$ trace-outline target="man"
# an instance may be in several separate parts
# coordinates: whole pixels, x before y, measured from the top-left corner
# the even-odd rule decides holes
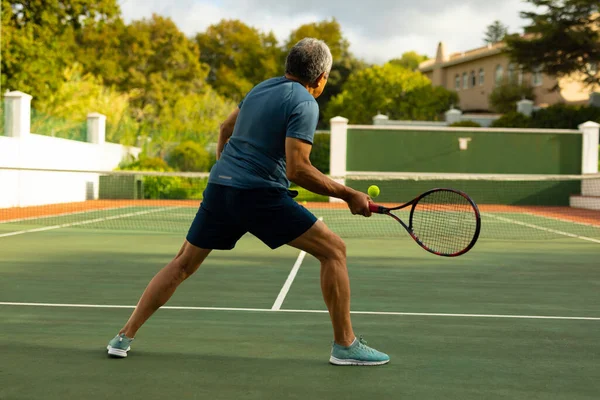
[[[389,362],[388,356],[367,346],[363,340],[355,337],[350,320],[350,290],[344,242],[321,221],[294,200],[289,189],[290,180],[315,193],[340,198],[347,202],[352,213],[370,217],[368,196],[331,180],[311,165],[309,158],[319,113],[316,98],[322,93],[332,66],[331,53],[325,42],[306,37],[294,46],[287,57],[285,76],[264,81],[252,89],[221,126],[217,149],[217,162],[212,169],[202,203],[188,233],[186,240],[176,257],[153,278],[144,292],[129,320],[107,347],[109,355],[126,358],[132,340],[143,323],[172,296],[179,284],[195,272],[213,249],[230,250],[245,233],[250,232],[273,249],[286,244],[311,254],[321,262],[321,288],[333,325],[334,341],[329,362],[338,365],[380,365]]]

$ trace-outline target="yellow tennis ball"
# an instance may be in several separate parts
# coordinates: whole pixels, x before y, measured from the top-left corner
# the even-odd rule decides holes
[[[307,205],[307,201],[302,201],[302,205]]]
[[[368,195],[373,198],[374,198],[380,195],[380,191],[379,187],[375,185],[371,185],[368,189]]]

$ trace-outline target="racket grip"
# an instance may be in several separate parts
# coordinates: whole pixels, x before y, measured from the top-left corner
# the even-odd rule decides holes
[[[373,203],[369,203],[369,208],[372,213],[376,213],[381,214],[385,213],[385,207]]]

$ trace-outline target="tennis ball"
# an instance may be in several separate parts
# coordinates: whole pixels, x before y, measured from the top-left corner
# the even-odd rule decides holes
[[[371,185],[368,189],[368,195],[373,198],[374,198],[380,195],[380,191],[379,187],[375,185]]]
[[[307,201],[302,201],[302,205],[307,205]]]

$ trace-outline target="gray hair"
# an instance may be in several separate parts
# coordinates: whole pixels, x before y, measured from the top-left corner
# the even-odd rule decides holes
[[[286,63],[286,73],[291,75],[299,79],[304,83],[314,83],[321,74],[329,75],[331,70],[333,61],[330,49],[324,41],[312,38],[304,38],[294,45],[287,56]]]

